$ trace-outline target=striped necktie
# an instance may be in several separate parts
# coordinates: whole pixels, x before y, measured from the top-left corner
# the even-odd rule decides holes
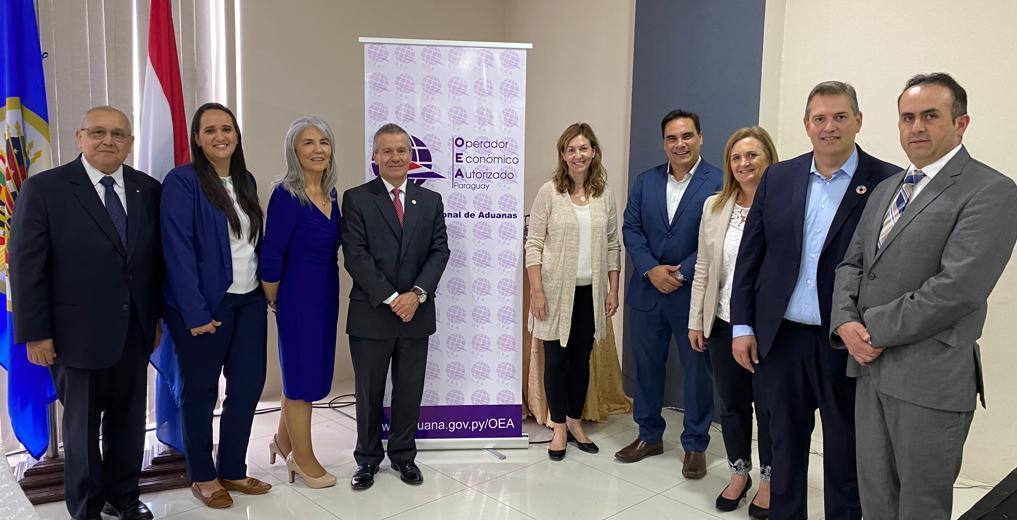
[[[877,242],[877,250],[882,247],[884,242],[899,219],[912,197],[915,186],[925,175],[921,170],[915,170],[907,175],[892,203],[888,208],[884,217]]]

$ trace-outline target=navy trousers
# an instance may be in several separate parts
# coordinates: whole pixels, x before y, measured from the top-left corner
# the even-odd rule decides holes
[[[639,428],[639,438],[646,442],[656,443],[661,441],[665,427],[665,422],[661,414],[666,374],[666,364],[670,351],[671,337],[675,339],[683,372],[684,428],[681,436],[682,450],[702,452],[706,450],[710,440],[709,430],[714,412],[714,398],[711,363],[708,353],[692,351],[688,338],[688,316],[665,313],[660,308],[646,313],[629,307],[629,312],[636,387],[633,417]]]
[[[182,388],[181,419],[187,469],[190,480],[197,482],[209,481],[218,478],[237,480],[247,477],[246,457],[253,417],[264,386],[267,354],[267,314],[264,294],[260,288],[246,294],[226,294],[213,316],[221,325],[214,334],[191,335],[179,312],[166,307],[165,318],[177,352]],[[218,394],[220,373],[226,377],[226,395],[220,419],[220,431],[216,461],[212,457],[212,430],[213,414]]]
[[[822,327],[798,324],[785,320],[780,325],[772,347],[757,369],[757,377],[761,377],[770,417],[770,432],[772,440],[772,467],[770,520],[805,520],[807,516],[807,477],[812,433],[815,426],[815,410],[819,410],[823,427],[823,453],[825,518],[829,520],[860,520],[861,516],[856,467],[854,414],[855,380],[846,376],[847,351],[832,348]]]

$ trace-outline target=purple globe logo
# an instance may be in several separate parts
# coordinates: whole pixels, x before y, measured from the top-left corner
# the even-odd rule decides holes
[[[514,99],[518,97],[520,90],[518,83],[515,81],[510,79],[506,79],[501,82],[499,87],[500,91],[502,97],[508,99]]]
[[[377,123],[383,122],[388,120],[388,108],[385,104],[378,102],[373,102],[368,107],[368,116],[372,122]]]
[[[440,350],[440,345],[441,345],[439,336],[433,333],[428,340],[428,348],[429,352],[435,352]]]
[[[396,77],[395,83],[396,90],[402,94],[410,94],[415,92],[415,81],[411,75],[407,74],[401,74]]]
[[[503,211],[515,211],[517,208],[517,201],[516,197],[510,194],[504,194],[499,197],[498,202],[499,208]]]
[[[456,192],[449,195],[447,201],[448,207],[453,211],[464,211],[467,207],[467,199],[465,195],[461,193]]]
[[[518,258],[516,254],[510,251],[502,250],[498,255],[498,260],[499,266],[503,269],[510,270],[515,269],[518,265]]]
[[[421,52],[421,60],[426,65],[433,66],[441,64],[441,52],[439,48],[430,46],[422,48]]]
[[[462,306],[454,305],[448,308],[446,312],[447,316],[449,322],[453,324],[461,324],[465,322],[466,314],[465,310]]]
[[[505,222],[500,224],[498,233],[500,239],[507,242],[515,240],[517,236],[516,229],[516,225],[511,222]]]
[[[438,392],[432,389],[428,389],[423,392],[422,399],[422,404],[429,406],[435,406],[439,404],[438,400],[439,398]]]
[[[485,334],[478,334],[473,337],[471,344],[472,350],[476,353],[480,353],[489,352],[491,349],[491,340],[489,336]]]
[[[468,124],[468,112],[463,106],[454,106],[449,109],[448,114],[449,121],[453,126],[460,127]]]
[[[514,392],[507,390],[502,390],[497,393],[497,400],[499,404],[514,404],[518,401],[516,401]]]
[[[490,224],[486,222],[476,222],[473,227],[473,232],[475,239],[480,240],[488,240],[492,238],[493,232]]]
[[[447,347],[449,352],[456,353],[462,352],[466,350],[466,342],[465,338],[462,334],[454,333],[449,335],[447,341]]]
[[[517,288],[517,282],[509,278],[505,278],[500,280],[498,284],[498,288],[499,294],[503,297],[511,297],[517,294],[516,286]]]
[[[507,362],[498,363],[496,370],[497,377],[500,382],[512,381],[516,379],[518,372],[514,364]]]
[[[446,369],[446,375],[450,381],[458,381],[464,379],[466,374],[465,366],[461,363],[457,361],[454,361],[447,364]]]
[[[510,325],[516,323],[516,312],[514,307],[510,306],[503,306],[499,308],[497,315],[499,323],[503,325]]]
[[[483,107],[479,107],[476,109],[475,116],[476,120],[479,127],[488,127],[493,125],[494,119],[493,112],[489,108]]]
[[[440,377],[440,367],[437,362],[429,361],[426,365],[426,378],[431,379],[435,378]]]
[[[479,278],[474,281],[472,285],[474,294],[479,297],[491,295],[491,284],[489,280],[485,278]]]
[[[421,79],[421,89],[426,95],[433,96],[437,96],[441,94],[442,84],[441,80],[437,77],[433,75],[428,75]]]
[[[450,252],[450,256],[448,264],[453,268],[457,270],[460,270],[466,267],[467,263],[466,253],[460,249],[452,249]]]
[[[467,81],[463,78],[458,76],[454,76],[448,80],[448,92],[454,96],[465,96],[468,90]]]
[[[491,322],[491,312],[489,308],[485,306],[479,305],[473,308],[472,315],[472,319],[475,324],[487,324]]]
[[[479,362],[475,362],[471,367],[471,375],[477,380],[487,380],[491,378],[491,371],[490,367],[487,363]]]
[[[462,222],[458,221],[454,221],[447,224],[447,233],[449,237],[453,240],[461,240],[465,239],[467,235],[466,224]]]
[[[506,127],[517,127],[519,120],[518,114],[513,110],[509,108],[504,108],[501,112],[501,117],[502,125]]]
[[[503,334],[499,336],[497,342],[497,346],[498,350],[504,353],[512,353],[516,352],[518,343],[516,339],[512,335],[508,334]]]
[[[479,250],[474,252],[473,258],[473,262],[476,268],[487,268],[491,267],[492,258],[490,252],[486,250]]]
[[[446,403],[449,405],[462,405],[465,401],[465,397],[462,391],[453,389],[446,393]]]
[[[461,296],[466,294],[466,283],[464,279],[459,277],[452,277],[446,283],[446,287],[448,291],[451,296]]]
[[[466,49],[456,47],[449,50],[448,53],[448,58],[449,66],[453,68],[459,68],[465,65],[466,57]]]
[[[411,123],[415,121],[415,109],[411,104],[398,104],[395,110],[395,116],[397,120],[403,123]]]
[[[426,124],[434,126],[440,124],[442,117],[441,109],[434,105],[425,105],[421,110],[421,117]]]
[[[369,45],[367,48],[368,60],[375,63],[388,62],[388,50],[386,46],[382,45]]]
[[[505,140],[506,144],[505,150],[510,154],[515,155],[518,153],[518,145],[517,141],[513,138],[510,137]]]
[[[408,166],[408,178],[417,185],[421,185],[428,180],[439,179],[444,177],[432,169],[433,161],[430,151],[426,144],[416,136],[410,135],[412,147],[411,154],[411,160]],[[375,176],[379,175],[379,170],[377,165],[372,162],[372,170]]]
[[[482,211],[491,211],[493,203],[492,204],[492,199],[489,195],[485,194],[479,194],[475,196],[473,201],[475,209]]]
[[[433,154],[438,154],[443,153],[443,148],[441,145],[441,139],[437,135],[433,134],[428,134],[424,136],[423,140],[432,151]]]
[[[386,75],[379,72],[373,72],[368,77],[368,89],[374,94],[379,94],[388,90],[389,83]]]
[[[478,78],[474,83],[474,91],[476,95],[483,97],[488,97],[492,95],[494,91],[494,86],[493,82],[489,79],[483,78]]]
[[[521,61],[519,51],[509,50],[503,50],[500,54],[501,67],[503,71],[518,70],[521,66]]]
[[[415,62],[415,53],[412,47],[407,45],[400,45],[395,47],[394,55],[395,54],[396,61],[402,64],[407,64]]]
[[[475,64],[478,69],[490,68],[494,67],[496,63],[496,59],[493,51],[489,49],[482,49],[479,53],[476,60]]]
[[[490,401],[490,395],[487,391],[478,389],[474,391],[471,395],[471,403],[477,405],[487,405]]]

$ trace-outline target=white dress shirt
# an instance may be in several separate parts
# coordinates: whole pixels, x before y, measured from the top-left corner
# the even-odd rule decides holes
[[[911,200],[914,200],[918,195],[932,180],[942,169],[959,151],[962,145],[959,145],[936,161],[920,169],[924,174],[924,177],[917,182],[912,192]],[[907,175],[918,169],[914,164],[910,164],[907,170]],[[894,197],[890,203],[893,204],[896,197]]]
[[[81,160],[87,175],[92,183],[101,202],[105,208],[105,187],[100,181],[108,175],[113,177],[114,181],[113,189],[119,198],[126,215],[127,211],[126,194],[124,183],[123,166],[119,166],[112,174],[106,174],[93,167],[82,155]]]
[[[256,289],[259,284],[257,273],[258,260],[254,245],[249,240],[249,236],[251,225],[250,219],[239,204],[231,177],[219,177],[222,182],[227,193],[233,203],[234,209],[239,219],[241,226],[241,230],[239,238],[231,229],[228,229],[232,261],[233,282],[226,291],[232,294],[246,294]]]
[[[403,208],[404,217],[405,219],[406,203],[405,205],[406,187],[409,178],[406,177],[398,188],[400,193],[398,195]],[[391,191],[396,188],[396,187],[383,178],[379,176],[383,182],[390,199],[394,203],[394,196]],[[399,295],[397,291],[381,302],[387,305],[396,299]]]
[[[672,175],[670,162],[668,163],[667,174],[668,179],[666,193],[668,216],[668,223],[672,222],[677,209],[693,175],[702,162],[701,155],[690,171],[679,181]]]

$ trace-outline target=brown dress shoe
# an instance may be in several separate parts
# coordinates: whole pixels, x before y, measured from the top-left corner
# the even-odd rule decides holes
[[[259,495],[267,493],[272,487],[271,484],[266,483],[252,477],[248,477],[241,483],[234,482],[224,479],[220,479],[221,484],[227,491],[235,491],[249,495]]]
[[[662,442],[652,443],[648,443],[638,438],[627,446],[615,453],[615,459],[624,463],[631,463],[639,461],[648,456],[659,455],[663,453],[663,446]]]
[[[682,474],[687,479],[702,479],[707,473],[706,461],[704,452],[697,452],[691,451],[685,453],[683,464]]]
[[[232,498],[225,489],[219,489],[207,496],[203,494],[201,488],[196,484],[192,484],[191,488],[193,496],[209,508],[221,509],[230,507],[234,504]]]

